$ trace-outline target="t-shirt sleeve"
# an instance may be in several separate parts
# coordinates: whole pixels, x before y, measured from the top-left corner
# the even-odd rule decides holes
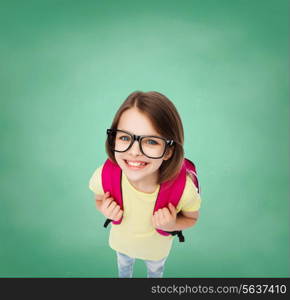
[[[177,212],[181,211],[188,212],[193,212],[199,210],[201,205],[201,199],[197,189],[190,177],[187,174],[186,180],[186,184],[181,198],[177,207]]]
[[[103,188],[102,185],[102,180],[101,176],[103,165],[101,166],[95,170],[91,177],[89,181],[89,189],[95,193],[100,195],[104,194]]]

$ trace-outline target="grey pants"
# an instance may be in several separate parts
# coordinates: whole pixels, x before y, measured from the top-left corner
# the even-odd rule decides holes
[[[131,278],[133,274],[133,267],[135,262],[135,258],[130,257],[122,253],[116,251],[117,255],[117,259],[118,267],[119,278]],[[144,260],[145,263],[147,268],[147,277],[150,278],[161,278],[163,275],[164,267],[167,257],[157,261],[148,260]]]

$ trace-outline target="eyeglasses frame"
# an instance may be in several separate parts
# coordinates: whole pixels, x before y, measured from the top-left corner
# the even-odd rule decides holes
[[[117,152],[122,153],[127,151],[131,148],[135,141],[138,141],[139,145],[139,148],[142,154],[151,159],[159,159],[163,157],[168,147],[172,147],[175,143],[175,141],[173,140],[164,138],[159,136],[149,135],[135,135],[127,131],[122,130],[118,129],[108,129],[106,130],[107,136],[108,136],[114,132],[122,132],[127,134],[131,136],[132,138],[131,142],[129,146],[126,150],[122,151],[111,149],[115,152]],[[165,141],[165,148],[163,154],[159,157],[151,157],[145,154],[142,148],[141,143],[142,139],[145,138],[149,138],[147,137],[157,138],[161,139]]]

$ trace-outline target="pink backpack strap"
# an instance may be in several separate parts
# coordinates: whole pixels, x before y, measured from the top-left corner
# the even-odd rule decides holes
[[[123,203],[121,186],[122,172],[121,168],[115,163],[113,162],[109,159],[107,159],[102,169],[102,184],[104,192],[110,192],[111,198],[112,196],[123,211]],[[112,221],[114,225],[115,224],[120,224],[122,219],[122,218],[118,221]],[[104,225],[106,228],[110,221],[108,218]]]
[[[199,191],[198,181],[196,173],[196,169],[194,163],[185,158],[180,172],[176,178],[172,180],[163,183],[160,187],[159,194],[158,194],[153,213],[161,208],[167,207],[170,202],[176,208],[182,196],[185,187],[186,181],[186,175],[188,174]],[[178,234],[180,241],[185,241],[181,231],[175,231],[170,233],[159,229],[156,229],[160,234],[165,236]]]
[[[174,180],[167,181],[161,184],[159,192],[156,201],[153,213],[159,209],[162,208],[167,207],[169,203],[172,203],[176,208],[178,204],[183,192],[185,186],[186,178],[186,173],[185,164],[183,164],[180,172],[177,177],[178,178],[172,179]],[[169,233],[159,229],[155,230],[162,235],[167,236],[171,234]]]
[[[200,189],[198,180],[196,168],[194,163],[188,159],[185,159],[186,171],[188,175],[189,175],[197,189],[198,193],[200,193]]]

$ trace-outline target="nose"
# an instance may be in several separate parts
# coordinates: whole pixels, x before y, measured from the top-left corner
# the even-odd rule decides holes
[[[136,139],[133,143],[134,144],[130,147],[129,152],[132,156],[142,155],[142,154],[140,150],[139,143]]]

